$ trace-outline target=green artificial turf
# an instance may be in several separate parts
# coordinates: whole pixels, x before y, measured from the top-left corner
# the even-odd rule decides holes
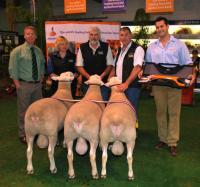
[[[36,187],[46,186],[51,187],[57,186],[84,187],[108,187],[106,186],[121,187],[127,186],[136,187],[196,187],[200,186],[200,124],[199,120],[200,114],[200,96],[195,95],[196,106],[183,106],[181,116],[181,135],[178,150],[179,152],[177,157],[172,157],[167,148],[160,151],[154,150],[154,144],[158,142],[157,135],[157,131],[156,127],[154,102],[151,97],[143,96],[140,101],[139,118],[139,123],[138,136],[134,152],[134,159],[133,168],[135,176],[135,181],[127,181],[127,163],[125,153],[120,157],[113,157],[109,150],[109,156],[107,166],[107,179],[93,180],[90,175],[91,171],[88,155],[82,156],[74,155],[74,164],[76,175],[76,179],[71,181],[67,180],[67,173],[66,150],[61,147],[56,147],[55,152],[55,159],[58,171],[54,176],[49,171],[49,163],[47,154],[47,150],[42,150],[34,146],[33,160],[34,174],[30,176],[26,174],[26,145],[21,144],[18,139],[18,131],[16,121],[16,98],[12,96],[0,98],[0,187]],[[101,169],[101,152],[98,148],[97,153],[97,162],[99,174]]]

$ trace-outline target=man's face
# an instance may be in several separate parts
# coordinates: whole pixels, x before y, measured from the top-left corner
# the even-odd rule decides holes
[[[93,43],[97,43],[99,41],[100,37],[99,33],[97,31],[93,30],[92,29],[89,33],[89,41]]]
[[[26,42],[32,45],[34,44],[36,39],[36,35],[34,31],[33,30],[28,28],[29,29],[25,29],[24,32],[24,37],[26,41]]]
[[[121,30],[119,34],[119,38],[121,43],[125,46],[127,46],[131,41],[131,37],[132,39],[131,33],[129,33],[129,31],[124,30],[126,31]]]
[[[165,35],[169,35],[168,34],[169,25],[166,25],[164,21],[162,20],[160,21],[159,21],[155,23],[156,31],[159,37],[162,37],[160,38],[167,36]]]

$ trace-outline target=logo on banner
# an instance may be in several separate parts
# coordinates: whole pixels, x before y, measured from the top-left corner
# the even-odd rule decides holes
[[[127,10],[127,0],[103,0],[102,6],[103,12],[108,12],[106,11],[110,12],[114,12],[123,11]]]
[[[154,13],[169,12],[174,12],[174,0],[146,0],[146,13]]]
[[[57,33],[55,32],[53,27],[52,26],[51,31],[49,34],[51,36],[56,36]]]

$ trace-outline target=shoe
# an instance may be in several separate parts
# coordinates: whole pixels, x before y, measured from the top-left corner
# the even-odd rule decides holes
[[[26,137],[25,136],[23,137],[19,137],[21,143],[27,144]]]
[[[177,147],[175,146],[170,146],[170,151],[171,155],[175,157],[176,155],[177,157]]]
[[[155,144],[155,149],[159,150],[165,146],[166,146],[166,143],[165,143],[161,141],[156,145]]]

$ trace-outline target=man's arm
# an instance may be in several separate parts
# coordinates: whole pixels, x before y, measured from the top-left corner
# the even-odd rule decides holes
[[[101,79],[102,79],[106,76],[109,75],[108,79],[109,77],[110,79],[110,74],[114,65],[114,61],[112,53],[110,46],[108,46],[108,50],[106,58],[106,61],[107,67],[101,75]]]
[[[76,65],[76,67],[79,73],[86,78],[89,79],[90,76],[83,66],[84,66],[83,61],[82,53],[80,48],[79,48],[77,56]]]
[[[100,76],[102,80],[105,76],[109,75],[109,73],[110,73],[112,69],[112,65],[107,65],[107,67],[106,68]]]
[[[140,46],[138,46],[135,51],[134,55],[134,59],[133,63],[134,67],[131,72],[129,76],[125,82],[120,85],[119,84],[119,88],[121,91],[125,91],[128,87],[136,78],[137,76],[138,78],[138,74],[141,72],[144,59],[144,51],[142,47]]]
[[[186,64],[192,65],[193,63],[189,53],[189,51],[186,45],[184,44],[186,43],[182,43],[182,47],[179,49],[181,49],[180,51],[180,55],[181,63],[184,65],[188,65]],[[192,74],[188,76],[188,79],[190,79],[190,85],[193,85],[195,81],[196,77],[196,72],[194,68]]]
[[[19,80],[13,79],[13,82],[17,90],[18,89],[20,88],[20,84]]]
[[[118,86],[119,89],[123,92],[127,89],[130,83],[134,80],[135,80],[135,79],[138,75],[138,74],[142,69],[143,68],[139,65],[136,65],[131,72],[131,73],[126,81]]]
[[[11,52],[9,62],[9,69],[8,67],[10,76],[13,80],[13,82],[17,90],[18,89],[20,88],[20,83],[18,79],[18,65],[17,54],[17,50],[15,49]]]
[[[115,67],[112,66],[111,71],[109,75],[108,80],[112,77],[115,76]]]
[[[77,66],[77,69],[80,74],[86,78],[89,79],[90,76],[84,68],[85,67],[79,66]]]

